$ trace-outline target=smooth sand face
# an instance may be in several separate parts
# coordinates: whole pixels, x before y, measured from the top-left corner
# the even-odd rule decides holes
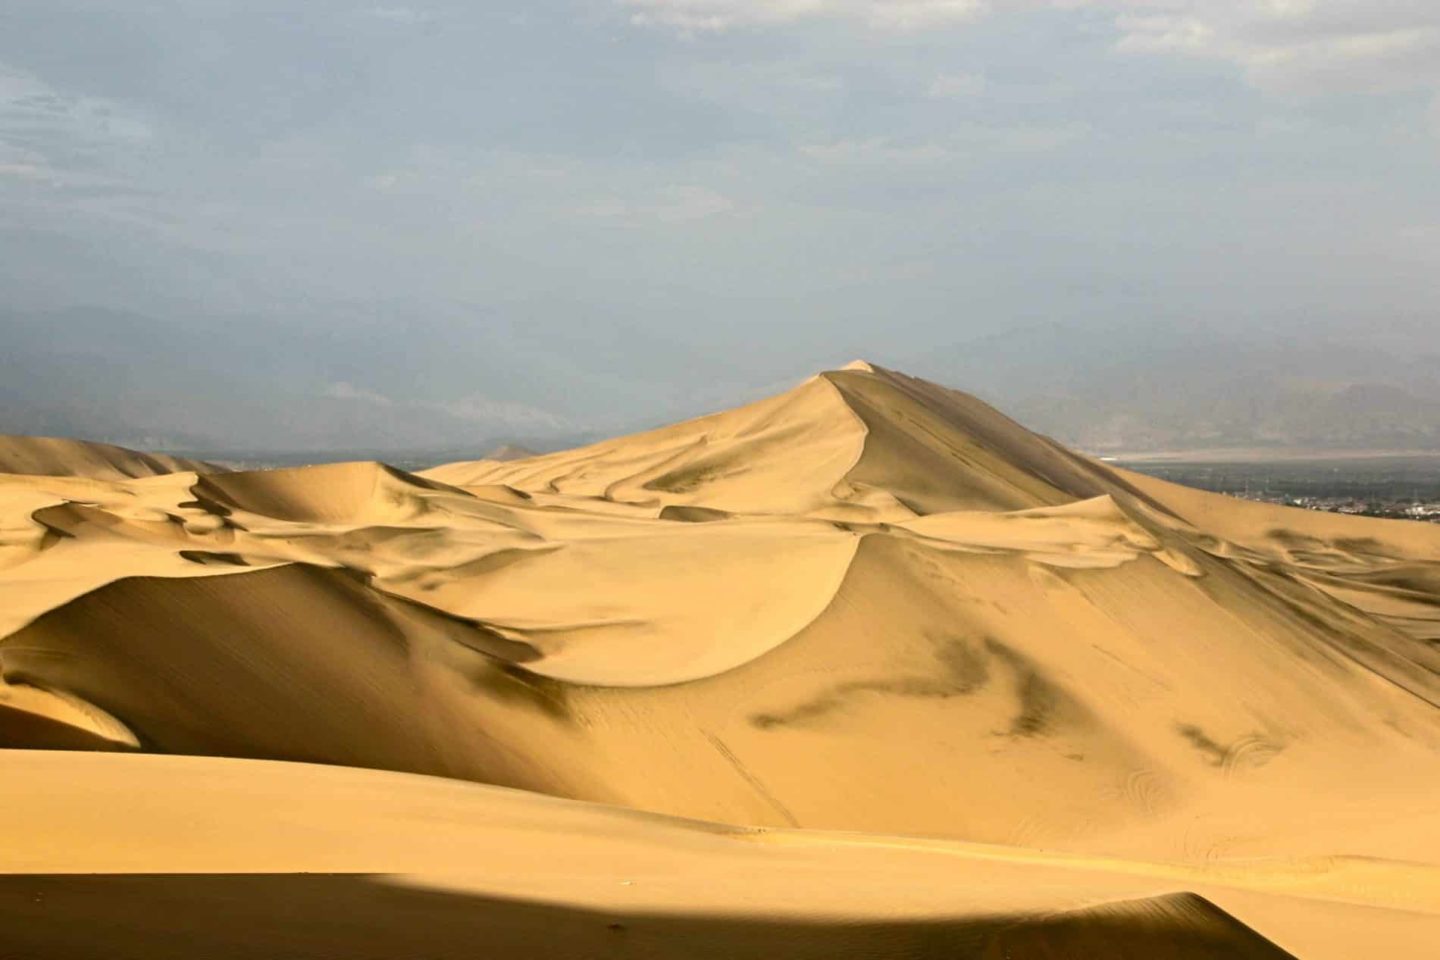
[[[443,466],[416,476],[373,462],[234,474],[71,443],[71,476],[0,476],[0,746],[94,752],[0,754],[6,810],[22,810],[30,841],[0,859],[11,874],[269,874],[268,881],[16,878],[0,888],[0,911],[60,956],[83,955],[84,928],[123,906],[139,917],[133,955],[157,956],[165,903],[185,902],[204,956],[356,955],[410,923],[439,923],[457,952],[484,928],[518,943],[553,932],[552,955],[1079,956],[1246,956],[1429,957],[1440,940],[1435,864],[1440,863],[1440,655],[1440,528],[1246,504],[1122,472],[1071,453],[967,396],[877,368],[855,365],[737,410],[561,454]],[[288,901],[321,940],[239,939],[217,903],[249,903],[248,921]],[[664,882],[616,891],[636,856]],[[276,759],[434,775],[452,780],[268,763]],[[27,906],[26,889],[67,904],[49,915]],[[631,935],[623,940],[599,917],[619,909]],[[304,871],[350,876],[301,884],[282,876]],[[357,881],[360,874],[415,874],[423,880]],[[630,808],[625,813],[537,794]]]

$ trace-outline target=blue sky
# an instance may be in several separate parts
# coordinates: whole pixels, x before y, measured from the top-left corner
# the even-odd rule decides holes
[[[413,4],[10,0],[0,10],[0,277],[10,307],[40,312],[90,304],[210,325],[260,318],[321,326],[392,311],[459,325],[503,323],[545,332],[586,387],[561,401],[519,381],[466,395],[482,408],[575,419],[586,406],[709,382],[714,392],[754,390],[856,354],[899,359],[1026,324],[1209,324],[1229,329],[1322,329],[1339,340],[1387,336],[1401,349],[1422,346],[1440,286],[1440,5],[1428,0],[989,0],[616,0]],[[390,397],[363,360],[349,379],[311,384],[318,394]]]

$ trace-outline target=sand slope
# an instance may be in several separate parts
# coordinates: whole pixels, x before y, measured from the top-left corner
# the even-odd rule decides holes
[[[1436,872],[1395,863],[1396,885],[1378,884],[1376,864],[1341,861],[1186,865],[1061,856],[959,843],[787,830],[758,831],[661,817],[453,781],[331,767],[208,759],[30,752],[0,754],[14,776],[0,784],[0,802],[16,816],[39,825],[0,850],[0,923],[20,956],[81,956],[103,928],[106,957],[419,956],[513,956],[1054,958],[1345,958],[1437,931]],[[96,818],[96,804],[128,812],[121,818]]]
[[[1014,927],[1012,910],[1057,908],[1022,899],[976,905],[929,944],[946,956],[1087,956],[1094,930],[1129,929],[1134,956],[1170,956],[1136,930],[1177,927],[1209,930],[1175,956],[1274,956],[1237,933],[1229,912],[1267,936],[1337,916],[1386,933],[1386,956],[1429,956],[1408,930],[1428,929],[1433,903],[1377,895],[1352,908],[1317,907],[1305,882],[1272,897],[1253,923],[1249,861],[1297,864],[1322,887],[1366,862],[1366,889],[1399,890],[1440,862],[1440,651],[1440,527],[1319,515],[1234,501],[1114,470],[1033,434],[971,397],[869,365],[851,365],[752,406],[556,455],[452,464],[417,475],[369,462],[246,473],[181,472],[138,478],[0,476],[0,746],[107,751],[51,761],[86,781],[121,769],[178,771],[138,752],[252,758],[212,769],[279,793],[299,787],[260,760],[294,760],[436,775],[713,822],[785,829],[786,844],[830,830],[944,839],[1049,853],[1007,867],[1066,897],[1064,911],[1119,901],[1139,903]],[[1165,865],[1176,885],[1106,887],[1094,896],[1047,872],[1058,854],[1093,861]],[[134,896],[192,898],[198,916],[230,886],[156,882]],[[254,863],[246,870],[410,871],[388,853],[372,864]],[[296,890],[307,901],[368,903],[376,888],[351,882]],[[162,857],[121,868],[80,858],[73,869],[107,872],[190,870]],[[103,885],[66,888],[76,911],[101,909]],[[1339,956],[1320,938],[1285,932],[1301,956]],[[1211,895],[1216,863],[1249,894]],[[632,954],[674,955],[680,941],[662,939]],[[215,850],[211,873],[242,869]],[[275,897],[276,885],[258,884],[241,899]],[[18,871],[70,870],[41,858]],[[989,884],[990,861],[964,868]],[[785,942],[841,943],[775,932]]]
[[[224,469],[215,464],[157,453],[143,453],[114,445],[61,438],[9,435],[0,435],[0,473],[27,475],[77,476],[106,480],[130,479],[186,471],[217,472]]]

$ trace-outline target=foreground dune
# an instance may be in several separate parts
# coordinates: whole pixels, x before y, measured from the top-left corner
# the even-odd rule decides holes
[[[160,874],[148,879],[44,880],[60,944],[67,916],[184,902],[212,956],[249,956],[212,911],[238,899],[257,915],[290,898],[315,928],[364,944],[389,910],[454,930],[454,951],[482,928],[518,938],[553,929],[558,950],[587,955],[736,955],[783,943],[792,955],[1093,956],[1096,935],[1124,956],[1432,956],[1435,942],[1432,864],[1440,864],[1440,526],[1315,515],[1187,490],[1079,457],[962,394],[864,364],[818,376],[783,395],[737,410],[560,454],[445,465],[416,476],[375,462],[232,474],[178,461],[141,475],[0,476],[0,746],[94,752],[0,754],[14,804],[74,794],[80,813],[98,806],[226,818],[244,846],[132,823],[54,821],[54,842],[3,868],[20,873]],[[612,901],[591,898],[595,877],[569,871],[583,844],[558,826],[573,815],[578,835],[632,831],[642,847],[688,852],[652,903],[655,936],[585,940]],[[454,859],[408,858],[406,840],[373,847],[375,793],[394,789],[423,805],[443,790],[469,810],[442,845]],[[321,794],[335,848],[378,851],[337,861],[330,846],[253,846],[297,794]],[[723,883],[713,876],[735,848],[782,877],[801,860],[808,880]],[[383,769],[523,789],[522,795],[428,779],[266,763],[275,760]],[[515,806],[558,836],[533,843],[494,811]],[[535,793],[735,826],[724,830],[541,798]],[[456,878],[503,847],[513,855],[478,888]],[[357,874],[441,876],[444,896]],[[177,873],[273,875],[257,879],[175,878]],[[284,880],[295,872],[344,873],[338,880]],[[20,879],[4,909],[28,911]],[[205,754],[228,762],[135,754]]]
[[[950,842],[788,830],[754,830],[667,818],[447,780],[338,768],[251,761],[34,752],[0,754],[13,776],[0,785],[4,809],[34,825],[0,851],[0,921],[12,948],[27,956],[80,956],[104,929],[106,957],[554,956],[731,957],[1219,958],[1348,957],[1418,942],[1439,932],[1436,871],[1411,865],[1325,860],[1178,865],[1063,856]]]

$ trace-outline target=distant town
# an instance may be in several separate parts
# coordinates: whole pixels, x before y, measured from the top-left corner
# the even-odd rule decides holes
[[[1329,512],[1381,518],[1417,520],[1440,523],[1440,500],[1417,502],[1393,501],[1377,499],[1361,499],[1350,497],[1292,496],[1249,492],[1240,492],[1232,494],[1245,499]]]
[[[1271,461],[1221,462],[1116,461],[1119,466],[1178,483],[1245,499],[1342,514],[1440,523],[1440,455]]]

